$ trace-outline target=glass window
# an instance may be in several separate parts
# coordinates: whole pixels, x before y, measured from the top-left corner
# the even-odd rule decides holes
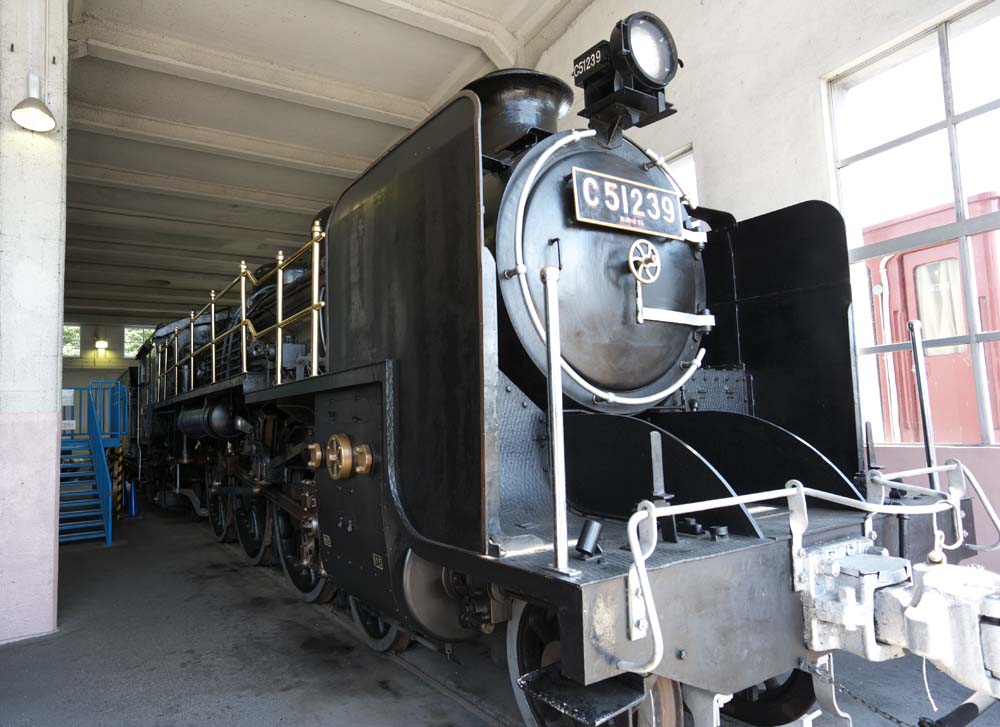
[[[830,95],[840,196],[854,262],[851,272],[855,324],[860,352],[858,367],[862,409],[882,442],[916,442],[920,435],[911,358],[907,348],[909,320],[920,319],[925,340],[964,338],[970,342],[926,347],[929,394],[937,441],[952,444],[993,443],[985,413],[998,407],[990,355],[999,356],[1000,344],[987,343],[979,331],[1000,331],[1000,230],[982,232],[982,216],[1000,213],[1000,33],[1000,1],[995,0],[940,25],[920,37],[830,82]],[[973,361],[978,367],[985,358],[986,376],[973,375]]]
[[[947,132],[942,130],[844,167],[840,176],[843,209],[849,225],[855,230],[862,230],[871,240],[881,226],[893,226],[893,237],[955,221],[954,200]],[[899,223],[907,223],[904,234]]]
[[[862,418],[872,423],[874,439],[888,443],[916,443],[923,440],[912,353],[908,350],[864,357],[858,373],[868,381],[861,386]],[[932,355],[935,350],[932,346],[925,351],[930,405],[937,444],[961,444],[980,441],[980,435],[971,357],[966,346],[962,352],[948,355]]]
[[[1000,3],[993,2],[951,24],[949,38],[951,71],[955,111],[959,113],[972,109],[1000,98]]]
[[[993,331],[1000,330],[1000,230],[993,230],[968,236],[976,270],[977,288],[977,312],[980,322],[980,329],[984,331]],[[990,200],[995,205],[1000,199],[1000,195]]]
[[[124,341],[123,354],[124,358],[129,359],[134,358],[143,344],[153,333],[155,329],[152,327],[124,327]]]
[[[913,270],[918,315],[923,327],[923,336],[925,340],[953,337],[967,334],[960,268],[958,258],[946,258],[941,260],[917,265]],[[965,349],[964,345],[938,347],[928,350],[926,355],[940,355],[957,353]]]
[[[63,325],[63,350],[62,354],[64,358],[80,357],[81,353],[80,341],[81,339],[81,327],[78,325]]]
[[[841,159],[849,157],[945,119],[945,112],[939,49],[936,35],[931,34],[833,83],[833,102],[836,110],[835,127],[838,155]]]
[[[969,218],[1000,211],[1000,110],[996,110],[957,124],[958,146],[961,169],[963,193],[967,202],[966,213]],[[1000,65],[996,73],[1000,77]]]
[[[699,205],[698,187],[695,164],[694,150],[687,150],[667,160],[671,171],[684,193],[695,206]]]
[[[860,347],[909,342],[908,321],[916,319],[922,320],[924,340],[967,334],[963,285],[959,260],[959,246],[957,241],[950,241],[942,244],[874,257],[852,266],[852,283],[857,341]]]

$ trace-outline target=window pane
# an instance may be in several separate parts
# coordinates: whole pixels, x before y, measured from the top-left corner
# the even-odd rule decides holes
[[[942,130],[904,145],[847,166],[840,171],[841,195],[849,229],[862,231],[862,236],[852,236],[851,246],[865,244],[949,223],[955,220],[949,151],[946,132]]]
[[[1000,442],[1000,342],[985,342],[983,346],[989,395],[992,414],[995,442]]]
[[[968,217],[974,217],[1000,210],[1000,109],[960,123],[957,128],[963,192],[967,201]]]
[[[81,331],[80,326],[75,326],[71,325],[63,327],[63,357],[78,357],[81,355],[80,342],[80,337]]]
[[[855,321],[858,345],[862,347],[910,341],[908,321],[918,319],[922,321],[925,340],[965,335],[968,331],[964,305],[964,287],[961,279],[958,241],[950,241],[939,245],[874,258],[852,266],[852,279]],[[965,350],[965,345],[949,347],[948,353],[957,353]],[[932,355],[941,355],[946,349],[940,348]]]
[[[694,151],[689,151],[668,161],[670,169],[684,193],[695,206],[699,205],[699,199],[696,173]]]
[[[936,35],[931,34],[868,66],[833,83],[833,105],[838,157],[843,159],[944,119],[945,113],[939,50]]]
[[[874,438],[878,441],[896,443],[913,443],[923,441],[912,354],[907,351],[863,357],[858,368],[862,379],[862,417],[872,422]],[[936,442],[940,444],[979,444],[980,438],[971,357],[967,349],[963,353],[926,356],[931,413]]]
[[[916,296],[918,316],[922,323],[922,332],[925,340],[954,337],[967,334],[963,303],[963,290],[958,257],[945,257],[937,260],[916,265],[913,270],[913,283]],[[927,355],[945,355],[959,353],[965,349],[964,345],[936,347],[927,351]]]
[[[154,328],[150,327],[126,327],[124,330],[124,358],[129,359],[134,358],[138,351],[146,340],[152,335]]]
[[[993,230],[968,237],[970,245],[976,273],[977,303],[977,312],[979,316],[981,331],[1000,330],[1000,230]]]
[[[1000,66],[1000,3],[994,2],[952,24],[949,39],[953,94],[956,111],[962,112],[1000,98],[1000,75],[997,71]]]

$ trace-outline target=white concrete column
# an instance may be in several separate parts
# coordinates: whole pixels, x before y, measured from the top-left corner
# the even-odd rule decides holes
[[[58,515],[61,360],[66,190],[67,0],[0,0],[0,644],[55,631],[58,564]],[[56,130],[45,134],[26,131],[11,121],[10,110],[28,95],[28,72],[40,77],[41,97],[56,117]]]

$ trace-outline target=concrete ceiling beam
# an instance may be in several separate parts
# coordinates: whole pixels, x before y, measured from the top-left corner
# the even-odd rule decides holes
[[[263,190],[145,172],[133,171],[121,168],[77,161],[69,161],[67,171],[67,179],[72,182],[112,188],[135,190],[191,199],[197,199],[262,209],[295,212],[311,215],[328,204],[328,199],[305,197],[269,190]]]
[[[263,61],[251,55],[243,55],[215,49],[156,33],[148,32],[86,14],[81,21],[70,26],[70,40],[76,43],[74,57],[90,57],[293,103],[410,129],[426,115],[426,105],[417,99],[373,90],[325,77]]]
[[[348,155],[201,126],[162,119],[118,110],[102,108],[82,102],[75,101],[70,103],[68,114],[70,129],[119,138],[200,152],[353,180],[371,163],[370,159]]]
[[[244,260],[249,264],[256,265],[274,261],[274,256],[257,252],[252,253],[207,249],[203,246],[186,244],[182,245],[164,245],[129,239],[113,239],[104,235],[94,236],[72,234],[67,237],[67,253],[85,253],[97,256],[120,255],[131,258],[138,257],[171,257],[175,259],[178,255],[194,257],[201,261],[227,263],[238,267],[239,260]],[[275,245],[274,252],[283,248]]]
[[[513,33],[498,20],[441,0],[339,0],[343,3],[421,29],[439,36],[455,40],[480,49],[498,69],[508,67],[515,63],[520,43]]]
[[[251,239],[255,242],[273,243],[279,245],[302,245],[308,238],[306,233],[293,230],[243,226],[217,222],[209,219],[162,215],[127,209],[70,202],[67,206],[67,223],[97,227],[158,233],[211,240],[215,239],[237,241]]]

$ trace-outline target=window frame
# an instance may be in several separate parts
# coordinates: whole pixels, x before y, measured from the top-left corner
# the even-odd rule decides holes
[[[1000,108],[1000,97],[960,113],[955,113],[950,50],[950,30],[952,25],[998,0],[988,0],[977,4],[861,63],[829,79],[825,85],[830,119],[831,141],[838,197],[843,200],[841,171],[851,165],[942,130],[947,131],[955,216],[954,222],[848,250],[849,264],[865,263],[870,260],[957,240],[967,334],[953,337],[923,340],[924,350],[968,344],[972,362],[981,445],[994,445],[994,425],[985,357],[984,343],[1000,341],[1000,330],[982,332],[978,304],[978,293],[971,237],[1000,229],[1000,211],[969,218],[962,184],[957,129],[959,124]],[[835,93],[838,82],[930,36],[936,34],[939,51],[945,111],[944,119],[841,159],[837,148]],[[858,359],[909,350],[912,346],[908,341],[862,347],[857,350]]]

